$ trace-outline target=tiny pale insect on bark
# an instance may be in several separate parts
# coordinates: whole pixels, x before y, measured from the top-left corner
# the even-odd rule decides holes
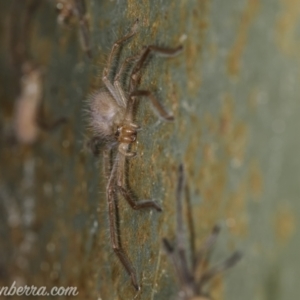
[[[131,144],[136,141],[139,126],[134,123],[134,115],[136,103],[140,97],[148,97],[154,108],[164,120],[174,120],[173,116],[166,111],[151,91],[138,89],[141,80],[143,67],[151,53],[167,57],[171,57],[176,56],[182,49],[182,45],[175,48],[164,48],[152,45],[143,47],[140,53],[129,57],[124,60],[115,74],[112,74],[112,64],[120,47],[137,33],[138,25],[137,19],[129,33],[115,42],[110,52],[106,66],[103,71],[102,80],[104,84],[103,88],[92,94],[88,102],[89,124],[93,132],[93,136],[89,143],[89,145],[95,155],[99,154],[100,145],[103,147],[104,169],[104,174],[108,181],[106,188],[106,195],[108,206],[109,221],[111,245],[114,251],[130,276],[133,286],[138,290],[140,289],[135,268],[129,258],[122,246],[120,238],[118,235],[116,216],[116,199],[118,195],[122,196],[134,210],[146,209],[149,208],[158,211],[162,210],[159,204],[152,200],[145,200],[135,201],[126,186],[126,177],[125,166],[127,158],[134,157],[136,153],[132,152],[130,148]],[[126,89],[123,88],[121,83],[123,78],[126,74],[126,70],[131,67],[131,71],[126,81],[128,85]],[[111,165],[111,153],[116,153]]]
[[[37,113],[42,97],[42,73],[39,68],[35,68],[28,64],[23,69],[23,75],[21,79],[21,93],[16,102],[15,109],[14,124],[14,128],[16,139],[21,143],[29,144],[34,142],[36,140],[39,130],[39,128],[36,121]]]
[[[43,70],[29,61],[23,64],[21,80],[21,89],[20,94],[15,104],[13,123],[14,134],[14,138],[18,143],[25,144],[31,144],[35,142],[41,129],[46,131],[51,130],[66,122],[66,118],[63,117],[51,122],[47,121],[42,108],[43,90]]]
[[[180,290],[177,300],[211,300],[209,294],[205,292],[204,288],[214,277],[235,265],[242,257],[241,253],[237,251],[232,254],[229,258],[207,270],[202,267],[205,265],[207,255],[211,250],[215,243],[221,228],[217,224],[200,249],[195,254],[192,248],[191,251],[191,263],[189,264],[187,260],[187,254],[186,239],[183,227],[183,217],[182,196],[184,188],[184,173],[183,166],[180,164],[178,171],[178,180],[176,194],[177,225],[176,232],[176,239],[174,245],[171,244],[168,239],[164,238],[163,241],[163,246],[173,265],[180,285]],[[192,216],[191,212],[189,210],[190,222],[192,227],[194,228]]]

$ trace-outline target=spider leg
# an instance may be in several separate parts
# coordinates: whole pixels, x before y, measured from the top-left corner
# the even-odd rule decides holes
[[[121,65],[120,69],[119,70],[114,79],[114,83],[120,80],[120,78],[124,73],[126,69],[129,66],[127,65],[133,61],[137,61],[140,56],[138,55],[133,55],[135,56],[131,56],[125,59]]]
[[[131,114],[133,110],[132,108],[134,105],[135,97],[141,96],[145,96],[149,98],[153,106],[158,113],[160,117],[167,121],[171,121],[174,120],[174,116],[168,113],[160,103],[154,95],[150,91],[142,90],[136,90],[130,94],[129,101],[125,118],[127,118],[126,114],[130,115]],[[129,103],[132,102],[134,103]]]
[[[123,107],[126,107],[127,100],[123,90],[121,86],[120,79],[120,78],[124,73],[130,62],[135,61],[140,57],[136,55],[134,56],[128,57],[128,58],[124,60],[119,70],[114,79],[114,86],[123,102]]]
[[[87,141],[86,145],[90,150],[93,154],[94,156],[98,157],[100,153],[101,141],[102,141],[100,137],[96,136],[95,136],[91,138]]]
[[[111,150],[109,149],[104,149],[103,154],[103,166],[104,176],[108,181],[111,173]]]
[[[179,262],[177,254],[174,248],[174,246],[173,248],[168,240],[169,239],[164,238],[162,239],[163,245],[167,255],[169,256],[172,263],[175,269],[177,275],[181,286],[185,286],[187,281],[186,282],[186,277],[185,273],[182,268],[182,266]]]
[[[228,259],[212,268],[203,274],[200,279],[197,283],[197,287],[200,291],[202,289],[200,288],[204,285],[214,277],[218,274],[232,267],[242,258],[242,254],[241,253],[237,251],[238,252],[233,253]]]
[[[177,226],[176,231],[176,240],[175,247],[172,246],[169,241],[165,238],[163,239],[163,243],[165,250],[167,254],[170,258],[174,266],[177,275],[183,290],[188,294],[193,293],[194,285],[194,280],[193,276],[189,271],[188,265],[186,257],[186,250],[184,240],[185,240],[185,236],[183,228],[183,217],[182,200],[182,196],[184,184],[184,173],[183,166],[184,165],[180,164],[178,170],[178,177],[176,193],[176,209],[177,213],[176,222]]]
[[[89,58],[92,58],[92,54],[91,50],[90,39],[89,26],[88,21],[86,15],[86,9],[85,5],[84,0],[75,0],[75,13],[78,17],[80,30],[79,28],[79,30],[80,40],[82,45],[83,51],[87,54]]]
[[[184,281],[184,282],[189,283],[193,281],[193,276],[190,274],[186,257],[185,236],[184,230],[183,227],[183,215],[182,200],[182,196],[184,184],[184,171],[183,166],[184,165],[180,164],[178,170],[178,178],[176,194],[176,204],[177,218],[176,239],[176,243],[178,254],[179,261],[181,265],[182,274]]]
[[[130,204],[133,209],[153,208],[159,211],[161,210],[160,206],[154,201],[150,200],[145,200],[139,204],[139,202],[135,203],[135,202],[131,197],[129,193],[125,188],[125,180],[124,176],[125,172],[125,168],[126,156],[122,155],[122,153],[118,152],[114,162],[110,177],[108,182],[106,191],[107,195],[107,199],[109,211],[110,234],[112,247],[114,251],[130,276],[133,286],[139,291],[140,287],[137,280],[136,271],[133,265],[125,251],[122,247],[120,239],[118,235],[116,216],[116,200],[117,192],[120,192],[124,197],[126,201]]]
[[[123,149],[122,144],[120,144],[118,148],[118,151],[123,155],[126,157],[130,158],[135,156],[136,154],[136,152],[128,151]]]
[[[107,192],[107,198],[109,214],[109,220],[110,236],[112,248],[129,275],[130,275],[132,283],[136,290],[141,289],[137,281],[136,271],[133,265],[125,251],[122,246],[118,233],[116,217],[116,205],[117,205],[115,197],[116,197],[115,182],[117,173],[116,172],[118,165],[118,161],[115,161],[107,187],[106,194]]]
[[[136,210],[140,210],[146,208],[153,208],[160,212],[162,211],[161,207],[153,200],[143,200],[135,201],[130,194],[130,192],[123,187],[122,186],[118,186],[118,189],[128,203],[131,207],[132,209]]]
[[[109,157],[109,160],[111,160],[111,149],[114,148],[117,143],[117,141],[113,140],[102,139],[104,138],[98,135],[95,135],[86,142],[85,141],[85,146],[92,152],[95,157],[99,156],[100,152],[102,153],[103,151],[103,157]],[[110,174],[111,170],[111,167],[108,172],[105,174]],[[107,180],[109,177],[110,176],[106,176]]]
[[[194,266],[196,261],[195,256],[195,239],[196,241],[195,234],[195,227],[193,219],[192,210],[192,206],[190,196],[190,192],[187,184],[185,184],[185,196],[187,211],[187,226],[189,234],[189,244],[191,255],[191,265]],[[193,274],[195,273],[193,272],[192,272]]]
[[[134,91],[137,87],[140,81],[141,77],[142,76],[137,73],[139,73],[148,57],[151,52],[154,52],[166,57],[171,57],[175,56],[180,53],[183,47],[181,45],[176,48],[166,48],[158,47],[153,45],[149,45],[143,49],[139,59],[132,71],[131,73],[130,80],[129,88],[130,92]]]
[[[104,68],[102,76],[102,80],[109,91],[113,96],[115,98],[119,105],[123,106],[122,104],[123,102],[118,93],[110,82],[108,78],[109,72],[111,68],[112,62],[114,58],[115,53],[120,47],[123,43],[135,35],[137,31],[138,19],[137,19],[133,26],[131,30],[127,35],[120,39],[115,42],[109,55],[107,66]]]
[[[199,266],[203,260],[206,252],[210,249],[212,248],[216,241],[220,231],[220,227],[219,225],[215,225],[213,228],[211,233],[206,240],[200,249],[197,253],[195,259],[195,261],[193,265],[193,270],[195,273],[195,271]]]
[[[160,212],[162,209],[155,200],[142,200],[136,201],[132,198],[131,194],[125,186],[126,184],[124,176],[125,171],[125,167],[126,157],[125,157],[121,154],[120,156],[118,153],[118,169],[117,188],[118,190],[131,207],[135,210],[139,210],[147,208],[151,208],[155,209]]]

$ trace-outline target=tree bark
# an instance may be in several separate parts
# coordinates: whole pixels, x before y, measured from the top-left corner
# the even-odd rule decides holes
[[[0,126],[1,131],[0,164],[0,232],[0,286],[10,286],[15,280],[19,285],[52,286],[76,286],[79,292],[78,299],[173,299],[179,288],[171,263],[162,248],[161,238],[173,239],[175,232],[175,195],[178,164],[184,164],[195,226],[196,248],[200,245],[216,223],[222,224],[222,232],[211,257],[211,264],[222,261],[236,249],[243,251],[243,260],[236,266],[212,282],[208,289],[213,299],[297,299],[299,294],[297,282],[300,275],[298,216],[300,212],[299,191],[300,163],[297,156],[300,151],[299,128],[300,124],[299,79],[300,55],[298,31],[300,11],[298,1],[245,0],[125,1],[86,1],[93,58],[89,59],[80,44],[77,19],[66,25],[58,24],[54,1],[41,1],[26,21],[25,11],[34,1],[5,1],[0,2],[1,29],[0,68]],[[136,123],[142,128],[133,147],[138,155],[128,161],[128,183],[137,199],[155,199],[163,208],[163,212],[132,210],[123,198],[119,197],[119,223],[122,242],[137,271],[141,291],[137,294],[130,282],[130,278],[114,254],[110,244],[105,186],[101,157],[96,158],[84,147],[90,135],[84,113],[88,96],[102,86],[101,73],[113,43],[126,34],[138,17],[140,23],[137,35],[123,47],[120,60],[137,53],[146,45],[174,47],[182,43],[184,51],[175,58],[152,57],[144,72],[140,88],[152,91],[168,111],[173,111],[174,122],[164,122],[154,114],[148,99],[141,99],[136,115]],[[29,60],[43,70],[43,93],[42,102],[43,118],[53,120],[64,116],[68,122],[48,131],[40,130],[34,144],[23,144],[10,138],[14,122],[16,102],[21,93],[22,62]]]

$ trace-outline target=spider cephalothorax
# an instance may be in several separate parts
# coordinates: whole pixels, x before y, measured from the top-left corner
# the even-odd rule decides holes
[[[105,87],[91,95],[89,102],[89,123],[94,135],[89,143],[95,155],[99,155],[99,146],[102,146],[103,150],[105,176],[108,180],[106,191],[106,195],[108,204],[111,242],[114,250],[123,265],[131,277],[132,283],[137,290],[139,286],[134,267],[122,247],[120,239],[117,232],[116,209],[116,198],[117,194],[121,195],[129,204],[135,210],[151,208],[161,212],[161,208],[154,200],[149,200],[135,201],[126,186],[126,177],[125,168],[126,158],[132,157],[136,154],[130,150],[130,145],[137,139],[137,132],[139,127],[134,123],[134,115],[136,103],[139,97],[148,97],[159,115],[165,120],[173,120],[173,116],[168,113],[152,93],[147,90],[139,90],[138,87],[141,80],[143,66],[151,53],[156,53],[168,57],[175,56],[181,51],[182,47],[180,46],[174,49],[168,49],[150,45],[142,48],[140,53],[129,57],[123,61],[116,74],[112,74],[112,64],[116,57],[116,53],[122,44],[135,35],[137,31],[138,19],[128,34],[115,42],[109,55],[107,64],[103,71],[102,78]],[[111,153],[116,153],[111,166]],[[130,75],[125,78],[126,72],[131,67]],[[127,84],[127,88],[122,87],[123,78]]]

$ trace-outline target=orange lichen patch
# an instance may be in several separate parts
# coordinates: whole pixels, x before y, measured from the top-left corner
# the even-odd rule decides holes
[[[171,103],[171,110],[176,119],[176,117],[178,117],[179,106],[181,101],[180,92],[179,87],[170,79],[168,91],[169,91],[169,96],[168,98]]]
[[[250,163],[250,167],[248,181],[249,179],[249,185],[250,191],[255,200],[259,200],[263,190],[263,175],[260,167],[258,162],[255,160]]]
[[[193,207],[193,211],[195,223],[196,233],[196,244],[199,248],[204,241],[207,236],[207,233],[210,232],[214,225],[216,225],[222,218],[221,210],[219,208],[221,204],[222,199],[220,197],[219,201],[208,201],[202,202],[199,208],[195,209],[195,207]]]
[[[281,205],[277,208],[277,213],[276,213],[274,222],[276,235],[278,242],[283,243],[287,243],[294,233],[295,232],[296,224],[295,216],[290,207]]]
[[[238,31],[236,40],[229,54],[227,63],[227,67],[229,75],[234,77],[238,76],[240,71],[241,65],[241,59],[247,42],[248,34],[250,26],[258,12],[259,5],[260,0],[248,0],[247,6],[244,12],[241,17],[241,23]]]
[[[300,8],[299,1],[295,0],[281,0],[282,5],[283,9],[281,9],[282,12],[279,17],[277,22],[276,31],[277,35],[276,38],[277,44],[280,50],[285,54],[292,56],[299,57],[299,44],[297,36],[298,35],[297,30],[299,23],[300,12]]]
[[[234,112],[234,105],[232,96],[228,94],[225,94],[222,104],[219,120],[219,131],[221,135],[226,136],[232,131],[234,116],[233,118]]]
[[[229,195],[228,201],[226,203],[225,212],[226,218],[226,222],[231,232],[238,236],[244,236],[247,232],[247,221],[243,212],[245,211],[245,204],[247,193],[247,186],[245,182],[241,182],[235,191]]]
[[[201,220],[198,226],[204,230],[208,230],[220,220],[225,218],[231,230],[237,235],[244,235],[247,231],[247,221],[245,218],[245,201],[247,193],[248,181],[244,178],[241,179],[236,191],[232,191],[229,197],[226,190],[228,173],[228,166],[232,161],[240,165],[243,161],[245,153],[248,138],[246,123],[235,119],[234,101],[231,95],[227,94],[224,98],[219,116],[213,116],[207,112],[201,121],[195,116],[193,122],[194,126],[206,130],[210,136],[216,138],[218,142],[214,141],[210,143],[193,140],[189,143],[185,157],[185,163],[190,181],[194,182],[196,186],[200,191],[201,203],[200,207],[193,207],[193,213],[197,216],[196,221]],[[199,157],[199,153],[201,153],[201,165],[197,172],[195,168],[195,157]],[[224,206],[225,212],[225,217],[222,213]]]
[[[226,166],[227,164],[222,161],[215,161],[217,162],[211,163],[204,162],[199,171],[198,180],[201,191],[201,194],[203,194],[204,200],[209,201],[210,197],[213,197],[213,199],[217,199],[221,198],[226,181]]]
[[[187,39],[184,45],[185,50],[184,51],[186,66],[188,90],[192,96],[196,96],[202,84],[202,79],[200,63],[207,30],[209,23],[208,17],[209,13],[210,1],[207,0],[199,2],[198,8],[193,10],[191,15],[190,11],[186,9],[187,4],[182,1],[180,11],[180,31],[187,35]],[[192,25],[191,23],[188,29],[186,20],[191,20]],[[197,37],[197,39],[193,39],[189,37]]]
[[[228,156],[231,158],[235,165],[240,166],[244,159],[248,138],[248,129],[245,122],[241,121],[236,121],[234,117],[234,106],[232,97],[230,95],[226,95],[221,109],[220,118],[219,131],[221,136],[223,136],[223,141],[222,146],[225,150]]]

